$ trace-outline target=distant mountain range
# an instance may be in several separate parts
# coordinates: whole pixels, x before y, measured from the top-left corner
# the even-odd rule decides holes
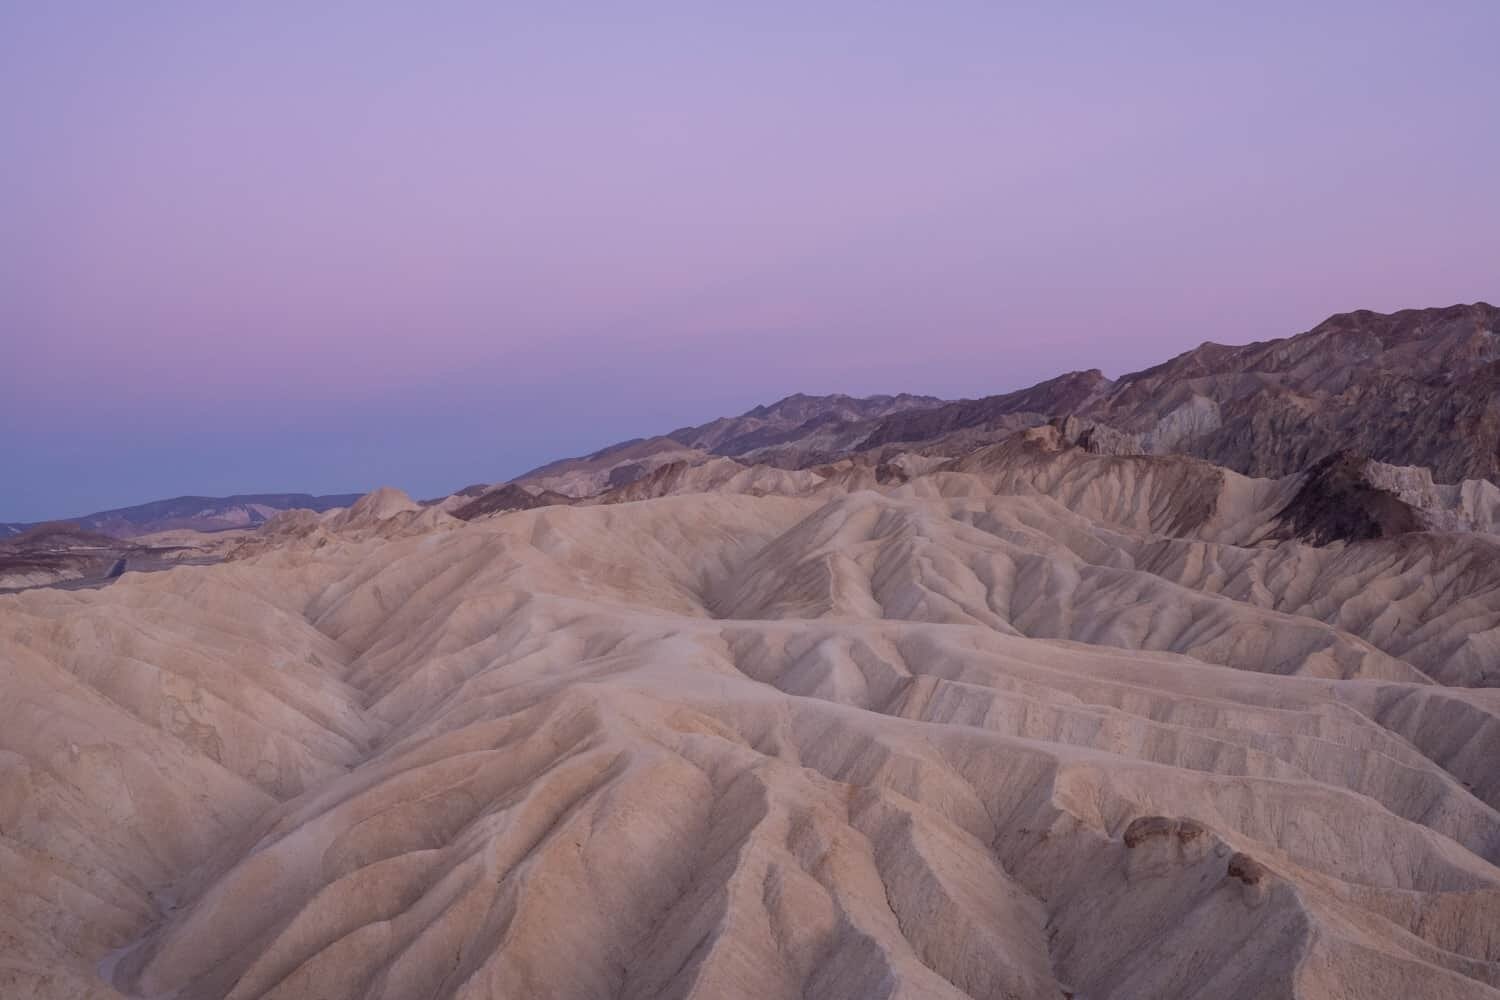
[[[1059,419],[1083,421],[1071,429],[1095,452],[1191,455],[1251,476],[1276,477],[1303,471],[1334,455],[1429,469],[1436,484],[1500,478],[1500,308],[1481,303],[1382,314],[1364,310],[1335,315],[1303,334],[1236,347],[1207,342],[1154,367],[1112,380],[1097,369],[1070,372],[1020,390],[975,399],[953,400],[910,394],[868,396],[795,394],[736,416],[610,445],[591,454],[555,461],[502,484],[470,486],[439,503],[462,519],[619,491],[641,481],[621,499],[662,488],[643,481],[670,466],[699,467],[717,458],[783,470],[811,469],[846,460],[877,467],[902,453],[951,459],[1020,431]],[[175,528],[209,532],[258,526],[282,510],[304,508],[319,512],[352,504],[360,495],[253,494],[224,497],[180,497],[68,519],[67,524],[123,539]],[[0,524],[0,539],[21,534],[34,523]],[[711,476],[733,475],[723,467]]]
[[[611,446],[589,455],[548,464],[515,480],[529,487],[581,497],[621,487],[673,462],[699,464],[717,456],[786,469],[810,468],[849,458],[875,464],[902,451],[953,456],[1055,418],[1078,417],[1093,426],[1093,446],[1140,454],[1183,454],[1200,457],[1248,475],[1275,477],[1300,471],[1337,452],[1350,452],[1390,464],[1428,467],[1438,483],[1482,478],[1500,484],[1500,308],[1483,303],[1382,314],[1364,310],[1340,314],[1297,336],[1234,347],[1207,342],[1156,367],[1111,380],[1097,369],[1071,372],[1022,390],[970,400],[947,401],[925,396],[792,396],[741,415]]]
[[[283,510],[304,508],[320,512],[352,504],[362,494],[313,495],[302,493],[236,495],[225,497],[184,496],[98,512],[80,517],[58,520],[59,524],[72,525],[87,531],[119,538],[132,538],[161,531],[182,529],[209,532],[256,527]],[[0,523],[0,539],[17,536],[46,522]]]

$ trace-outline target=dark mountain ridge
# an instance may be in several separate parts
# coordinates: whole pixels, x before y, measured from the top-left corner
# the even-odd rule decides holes
[[[1273,478],[1302,471],[1337,451],[1359,454],[1390,464],[1428,466],[1439,483],[1483,478],[1500,484],[1500,308],[1479,302],[1382,314],[1365,309],[1335,315],[1298,335],[1236,346],[1208,342],[1157,365],[1111,380],[1097,369],[1069,372],[1024,389],[975,399],[944,401],[924,396],[791,396],[732,417],[604,448],[584,458],[557,461],[518,478],[521,482],[543,481],[578,496],[619,485],[669,462],[705,460],[714,455],[789,469],[809,468],[869,452],[876,463],[903,450],[951,456],[1056,418],[1077,417],[1099,426],[1115,447],[1150,454],[1182,454],[1199,457],[1248,475]]]

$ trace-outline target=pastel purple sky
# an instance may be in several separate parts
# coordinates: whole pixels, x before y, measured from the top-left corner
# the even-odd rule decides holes
[[[364,490],[386,482],[426,497],[618,440],[733,413],[792,392],[992,394],[1074,368],[1132,371],[1206,340],[1238,342],[1296,333],[1334,312],[1500,299],[1500,4],[1494,3],[895,3],[142,3],[0,0],[0,521],[63,516],[184,493]]]

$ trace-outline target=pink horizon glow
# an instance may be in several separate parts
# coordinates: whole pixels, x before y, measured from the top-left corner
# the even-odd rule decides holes
[[[185,492],[362,490],[388,482],[422,496],[514,474],[541,461],[745,409],[792,392],[922,392],[958,397],[1005,391],[1074,368],[1132,371],[1207,340],[1234,343],[1293,334],[1342,309],[1432,306],[1500,297],[1499,67],[1491,49],[1500,17],[1496,4],[1269,4],[1230,14],[1195,4],[1077,5],[1061,10],[976,4],[766,4],[730,14],[713,5],[655,4],[567,16],[553,5],[454,3],[426,5],[8,5],[0,16],[0,468],[0,521],[62,516]]]

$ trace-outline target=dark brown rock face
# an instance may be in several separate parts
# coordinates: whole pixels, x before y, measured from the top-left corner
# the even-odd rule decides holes
[[[1227,871],[1227,876],[1250,886],[1257,885],[1264,881],[1268,873],[1263,865],[1244,853],[1235,853],[1229,860]]]
[[[1422,530],[1424,525],[1416,510],[1392,494],[1371,485],[1364,476],[1365,458],[1348,451],[1331,455],[1316,463],[1309,471],[1305,482],[1289,504],[1278,515],[1293,535],[1318,545],[1341,541],[1362,541]]]
[[[453,516],[463,520],[472,520],[485,515],[501,511],[530,509],[548,505],[548,500],[534,495],[516,484],[507,484],[488,491],[452,511]]]
[[[1127,848],[1135,848],[1152,839],[1173,837],[1182,844],[1192,843],[1207,833],[1207,829],[1199,822],[1189,819],[1174,819],[1160,816],[1138,817],[1130,823],[1124,832],[1123,841]]]
[[[1175,821],[1166,817],[1153,816],[1149,817],[1140,817],[1132,821],[1123,835],[1123,842],[1127,848],[1134,848],[1152,838],[1170,836],[1176,826]]]

